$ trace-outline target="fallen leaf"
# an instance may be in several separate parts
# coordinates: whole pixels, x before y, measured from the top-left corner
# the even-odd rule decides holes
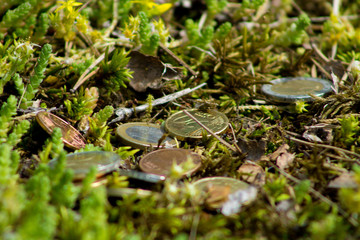
[[[274,152],[270,154],[268,155],[270,156],[268,156],[270,160],[274,161],[282,154],[288,151],[289,147],[290,148],[288,144],[284,144],[282,145]]]
[[[276,164],[279,168],[283,170],[289,167],[293,162],[295,158],[295,154],[294,154],[287,152],[283,152],[276,160]]]
[[[244,163],[237,171],[241,174],[240,179],[249,183],[259,186],[261,186],[265,184],[265,172],[261,166],[254,164],[248,163]]]
[[[326,71],[330,73],[333,72],[340,80],[344,74],[345,74],[346,70],[343,65],[341,61],[337,60],[331,60],[328,62],[324,62],[322,65]]]
[[[148,87],[152,89],[159,89],[163,86],[162,79],[166,80],[179,79],[181,76],[180,72],[177,68],[173,68],[169,65],[162,63],[158,57],[151,56],[145,55],[137,51],[132,51],[129,55],[130,59],[127,68],[133,71],[133,77],[129,84],[135,91],[140,92],[145,92]]]
[[[282,144],[277,150],[271,154],[268,155],[268,158],[272,161],[276,161],[276,165],[281,169],[283,170],[290,166],[294,160],[296,155],[288,152],[289,148],[290,148],[288,144]]]
[[[358,185],[355,181],[351,172],[344,172],[346,173],[342,173],[342,174],[331,181],[329,183],[327,187],[329,188],[333,188],[337,189],[342,188],[357,188],[358,186]]]
[[[244,140],[240,139],[238,142],[238,145],[242,152],[246,154],[247,154],[245,160],[259,161],[265,153],[265,141],[261,140]]]
[[[309,141],[313,142],[324,143],[330,144],[333,140],[333,129],[337,127],[336,126],[328,124],[317,124],[315,125],[309,126],[305,126],[306,131],[304,132],[302,136]]]

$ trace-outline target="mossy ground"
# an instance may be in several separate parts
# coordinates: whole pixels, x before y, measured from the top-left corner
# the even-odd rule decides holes
[[[2,239],[220,239],[358,239],[360,235],[359,226],[360,200],[360,136],[359,116],[360,94],[360,48],[359,1],[284,1],[268,0],[244,1],[203,0],[135,1],[123,0],[63,1],[9,0],[0,5],[0,100],[2,107],[0,113],[0,235]],[[191,149],[202,156],[202,168],[190,178],[178,178],[190,166],[174,167],[172,174],[163,184],[155,185],[135,182],[115,173],[106,176],[107,184],[92,189],[91,183],[95,181],[96,172],[93,168],[82,184],[72,183],[73,172],[65,169],[65,154],[75,151],[63,146],[59,130],[49,136],[35,120],[36,111],[48,110],[67,121],[87,137],[87,146],[82,151],[102,150],[116,152],[125,160],[120,167],[138,169],[138,161],[153,148],[142,151],[122,144],[116,136],[117,124],[129,122],[150,122],[161,124],[176,111],[197,108],[202,110],[215,109],[226,114],[232,127],[218,136],[232,146],[229,147],[213,137],[204,137],[198,141],[179,141],[179,147]],[[240,212],[227,216],[209,206],[205,193],[197,192],[191,183],[198,179],[213,176],[225,176],[243,180],[257,187],[257,199],[242,207]],[[313,101],[288,104],[272,102],[261,93],[261,86],[276,78],[297,76],[318,77],[332,82],[334,91],[322,97],[314,97]],[[107,197],[106,188],[123,188],[127,187],[152,189],[151,195],[126,194],[119,198]],[[202,84],[207,83],[204,87],[165,104],[152,106],[154,99]],[[130,109],[146,103],[150,105],[148,109],[117,122],[109,124],[116,116],[116,109],[125,107]],[[131,50],[143,55],[129,69]],[[56,157],[61,159],[55,169],[49,169],[47,162]],[[219,192],[219,199],[226,201],[226,189]],[[136,70],[139,76],[148,73],[143,79],[132,79]]]

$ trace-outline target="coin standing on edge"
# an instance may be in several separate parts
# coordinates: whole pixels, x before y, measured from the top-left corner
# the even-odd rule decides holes
[[[143,172],[155,174],[163,176],[167,176],[169,174],[174,162],[178,165],[187,161],[190,156],[194,164],[194,168],[186,172],[183,176],[190,175],[199,169],[201,165],[201,159],[200,155],[196,154],[196,153],[186,149],[173,148],[171,149],[162,149],[151,152],[146,155],[140,160],[139,165],[140,168]]]
[[[53,131],[56,127],[60,128],[62,133],[62,139],[65,145],[66,146],[70,148],[75,150],[80,149],[85,147],[86,143],[86,142],[85,138],[81,135],[79,131],[78,131],[66,121],[51,113],[44,111],[37,113],[36,118],[36,119],[39,124],[47,133],[51,135]]]
[[[107,188],[107,193],[108,197],[121,198],[125,196],[133,195],[137,195],[139,198],[143,198],[151,196],[159,197],[160,195],[159,193],[150,191],[150,190],[141,189],[129,188]]]
[[[116,133],[117,135],[123,143],[138,149],[145,150],[146,148],[151,146],[156,147],[158,146],[158,143],[165,133],[159,125],[149,123],[139,122],[133,123],[128,123],[118,126]],[[164,148],[165,147],[176,147],[176,141],[170,137],[166,137],[161,143],[160,147]]]
[[[74,153],[66,155],[66,168],[74,170],[74,180],[80,180],[84,178],[88,173],[90,171],[91,167],[95,166],[97,170],[97,178],[115,170],[120,166],[120,161],[121,159],[119,155],[115,153],[111,152],[101,151],[91,151],[87,152]],[[52,167],[57,163],[58,157],[49,162],[49,166]]]
[[[318,78],[304,77],[290,77],[288,78],[281,78],[270,81],[271,84],[264,84],[262,87],[262,92],[271,100],[276,102],[280,102],[289,103],[297,101],[311,101],[313,98],[309,94],[320,97],[332,91],[332,84],[327,80]]]
[[[150,183],[154,183],[154,184],[162,182],[166,179],[164,178],[166,177],[155,174],[147,173],[139,171],[132,170],[118,169],[117,172],[122,176],[126,176],[129,178],[146,182]]]
[[[210,136],[212,136],[195,121],[183,112],[181,111],[170,116],[165,122],[165,129],[171,136],[176,137],[180,140],[193,139],[201,139],[204,131]],[[187,111],[195,118],[211,130],[216,134],[219,134],[223,132],[227,129],[229,121],[225,114],[224,114],[215,110],[202,111],[196,109],[192,109]]]

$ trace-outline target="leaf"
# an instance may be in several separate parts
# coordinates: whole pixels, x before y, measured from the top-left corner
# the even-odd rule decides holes
[[[154,89],[160,89],[162,86],[162,79],[169,80],[177,78],[180,76],[179,71],[161,62],[158,57],[151,56],[145,55],[137,51],[132,51],[129,56],[130,56],[130,60],[127,67],[134,72],[132,80],[130,81],[130,85],[135,91],[140,92],[145,92],[148,87]]]
[[[353,173],[351,172],[345,172],[331,181],[329,183],[327,187],[330,188],[340,189],[341,188],[357,188],[358,186],[358,185],[354,179]]]
[[[283,170],[289,167],[293,162],[295,158],[295,154],[289,153],[290,152],[285,152],[278,157],[276,161],[276,165],[281,169]]]
[[[247,154],[245,160],[249,160],[256,161],[261,160],[262,157],[265,153],[265,141],[261,140],[257,141],[258,140],[245,140],[239,139],[238,145],[242,152]]]
[[[249,183],[251,183],[255,185],[259,185],[261,186],[265,184],[265,173],[262,167],[258,165],[249,163],[245,163],[237,170],[241,175],[240,179]]]

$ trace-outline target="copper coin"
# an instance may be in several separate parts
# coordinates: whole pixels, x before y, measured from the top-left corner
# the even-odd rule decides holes
[[[178,165],[187,161],[190,156],[194,164],[194,168],[183,174],[185,175],[190,175],[199,169],[201,165],[201,156],[187,149],[182,149],[174,148],[172,149],[162,149],[151,152],[142,158],[139,163],[140,169],[145,172],[159,175],[166,176],[169,174],[174,162]]]
[[[246,183],[240,180],[228,177],[206,177],[208,178],[203,178],[193,183],[195,187],[196,188],[201,191],[207,191],[212,187],[230,187],[230,193],[233,193],[241,189],[245,189],[249,187],[249,184]]]
[[[36,119],[39,124],[47,133],[51,135],[55,127],[56,128],[60,128],[62,133],[62,139],[65,145],[66,146],[70,148],[75,150],[80,149],[85,147],[86,143],[86,141],[84,137],[72,126],[69,123],[53,114],[45,111],[41,111],[43,112],[39,112],[36,116]]]

